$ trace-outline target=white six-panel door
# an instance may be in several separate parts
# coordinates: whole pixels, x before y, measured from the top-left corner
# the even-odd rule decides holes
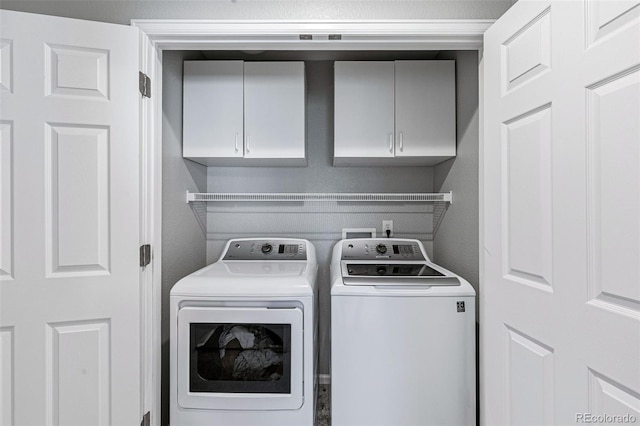
[[[519,1],[486,32],[484,50],[484,216],[483,279],[481,293],[481,417],[485,425],[559,425],[589,423],[593,416],[625,416],[640,423],[640,5],[638,1]],[[624,417],[596,417],[602,419],[624,421]]]
[[[138,38],[136,28],[14,12],[0,11],[1,26],[0,63],[0,202],[2,206],[0,220],[0,424],[5,425],[132,425],[140,423],[140,372],[139,193],[138,92],[137,84]]]

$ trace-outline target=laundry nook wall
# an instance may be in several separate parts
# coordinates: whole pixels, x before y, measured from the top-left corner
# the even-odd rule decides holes
[[[342,228],[377,228],[379,233],[383,219],[394,219],[394,236],[418,238],[429,242],[432,238],[433,222],[431,213],[433,206],[427,204],[381,203],[374,204],[325,202],[261,203],[207,203],[207,264],[215,261],[228,239],[252,236],[304,238],[309,240],[316,246],[320,268],[318,277],[320,322],[319,343],[320,351],[319,374],[329,374],[329,322],[321,318],[329,319],[329,290],[328,267],[331,247],[340,239]],[[343,192],[371,193],[398,192],[433,192],[433,167],[333,167],[333,61],[306,61],[306,87],[307,167],[209,167],[207,171],[207,191],[231,193],[262,192],[324,193]]]

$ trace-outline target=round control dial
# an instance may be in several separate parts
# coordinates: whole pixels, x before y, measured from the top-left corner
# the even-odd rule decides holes
[[[387,251],[387,247],[383,244],[378,244],[376,247],[376,251],[381,254],[385,254]]]
[[[261,250],[262,253],[266,254],[270,253],[273,249],[272,245],[268,243],[262,245]]]

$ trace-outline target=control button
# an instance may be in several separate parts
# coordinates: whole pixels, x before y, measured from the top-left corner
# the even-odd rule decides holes
[[[387,250],[387,247],[383,244],[378,244],[376,247],[376,251],[381,254],[385,254]]]
[[[262,253],[267,254],[271,252],[273,248],[272,245],[267,243],[268,244],[263,244],[261,248]]]
[[[380,275],[386,275],[387,270],[385,266],[377,266],[376,269],[377,274]]]

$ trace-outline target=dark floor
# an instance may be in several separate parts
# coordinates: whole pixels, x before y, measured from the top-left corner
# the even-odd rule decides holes
[[[318,396],[316,406],[316,426],[331,426],[330,407],[330,385],[327,384],[323,385],[322,384],[318,386]]]

